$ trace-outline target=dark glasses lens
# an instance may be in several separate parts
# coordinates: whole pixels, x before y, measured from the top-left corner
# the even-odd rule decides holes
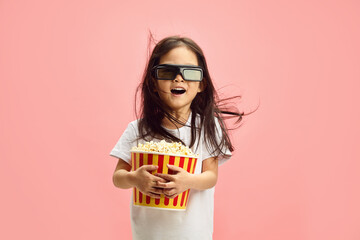
[[[178,73],[178,69],[176,68],[168,67],[164,67],[162,68],[158,68],[157,71],[157,77],[160,79],[171,80],[175,79],[175,78]]]
[[[153,68],[153,74],[156,79],[161,80],[174,80],[178,74],[181,74],[184,80],[191,81],[202,81],[203,76],[203,72],[202,68],[198,66],[186,65],[160,64],[162,65],[158,65]]]

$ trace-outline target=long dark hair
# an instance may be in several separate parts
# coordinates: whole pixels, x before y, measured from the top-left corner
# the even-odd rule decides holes
[[[203,52],[199,46],[192,40],[185,37],[175,36],[171,36],[163,39],[156,44],[150,56],[143,75],[142,81],[137,89],[136,96],[140,90],[141,96],[141,104],[139,114],[135,109],[139,122],[138,126],[139,130],[139,138],[145,139],[160,138],[183,143],[181,140],[166,130],[161,124],[164,117],[168,118],[171,122],[185,125],[185,123],[173,117],[168,108],[161,100],[158,94],[154,89],[156,89],[156,84],[151,73],[152,68],[159,63],[161,57],[176,47],[185,46],[196,54],[199,66],[203,67],[204,77],[202,81],[202,91],[198,93],[192,102],[190,107],[192,112],[191,116],[191,136],[190,147],[194,146],[198,135],[204,130],[205,143],[208,149],[213,153],[215,152],[217,155],[224,154],[225,146],[231,151],[235,150],[228,135],[228,130],[223,119],[230,117],[236,117],[236,123],[240,123],[244,114],[235,109],[231,109],[221,104],[225,101],[235,97],[220,100],[214,87],[211,79]],[[215,122],[215,118],[217,118],[221,129],[221,133],[217,133]],[[200,126],[196,127],[196,116],[200,116]],[[150,33],[149,46],[154,40]],[[222,138],[220,140],[216,137],[221,134]]]

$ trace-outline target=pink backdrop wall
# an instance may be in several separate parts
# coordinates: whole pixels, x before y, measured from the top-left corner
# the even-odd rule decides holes
[[[147,1],[127,3],[123,1],[4,1],[0,2],[0,190],[0,239],[130,239],[129,200],[131,192],[115,188],[112,183],[112,176],[117,160],[108,155],[129,121],[134,119],[133,108],[133,96],[145,65],[147,49],[147,35],[149,28],[158,39],[174,34],[189,36],[199,43],[205,52],[216,87],[223,87],[226,94],[243,94],[242,107],[246,112],[256,107],[259,98],[261,103],[259,110],[244,120],[244,125],[231,135],[237,149],[231,161],[221,167],[216,192],[214,239],[275,240],[360,239],[360,163],[359,137],[360,107],[359,35],[360,5],[358,1],[187,1]]]

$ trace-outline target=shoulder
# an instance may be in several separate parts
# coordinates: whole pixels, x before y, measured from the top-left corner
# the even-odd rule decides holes
[[[138,128],[139,120],[140,119],[137,119],[132,121],[128,124],[128,128],[132,128],[137,129]]]
[[[130,136],[134,137],[138,135],[138,119],[136,120],[132,120],[134,121],[129,122],[125,130],[124,131],[123,135]]]
[[[222,129],[221,125],[222,119],[221,121],[218,117],[214,116],[210,116],[213,118],[213,124],[214,122],[213,126],[218,133],[218,134],[222,133]],[[201,122],[201,118],[199,114],[196,114],[196,122],[195,120],[196,126],[200,126]]]
[[[217,134],[222,134],[223,128],[224,127],[221,127],[222,120],[217,117],[214,117],[215,127],[216,132],[217,130]]]

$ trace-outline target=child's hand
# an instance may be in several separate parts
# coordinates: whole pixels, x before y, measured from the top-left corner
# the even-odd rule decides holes
[[[165,180],[161,178],[150,173],[150,172],[155,170],[159,167],[158,166],[150,165],[144,165],[139,168],[133,172],[134,174],[134,184],[137,189],[144,194],[151,197],[156,198],[160,198],[160,194],[163,193],[163,189],[158,186],[157,182],[166,182]]]
[[[174,174],[164,174],[156,173],[155,175],[160,177],[168,181],[169,182],[163,183],[165,182],[158,182],[157,186],[163,188],[163,193],[166,197],[171,198],[175,198],[176,196],[190,188],[191,178],[192,174],[189,173],[183,169],[179,167],[171,165],[168,164],[168,169],[176,173]]]

